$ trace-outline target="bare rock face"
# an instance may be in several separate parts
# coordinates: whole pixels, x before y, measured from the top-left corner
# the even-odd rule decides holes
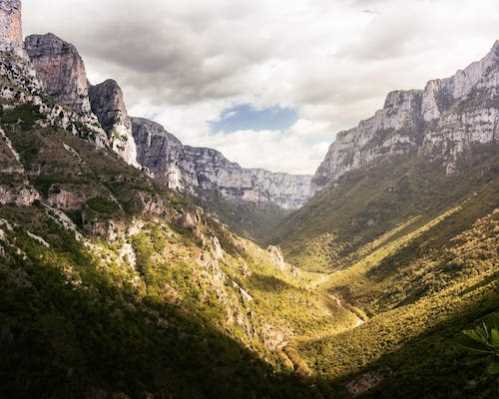
[[[311,176],[298,176],[281,173],[274,173],[260,169],[246,169],[237,164],[228,160],[219,152],[213,149],[184,146],[176,137],[169,133],[160,125],[145,119],[133,118],[133,133],[138,150],[138,162],[152,172],[154,177],[167,184],[170,188],[200,196],[209,191],[216,191],[226,198],[237,201],[245,201],[257,204],[273,202],[285,209],[296,209],[303,205],[313,194],[311,186]]]
[[[163,182],[172,190],[183,191],[186,189],[180,164],[183,158],[183,145],[175,136],[167,132],[160,124],[141,118],[132,118],[132,128],[134,140],[136,144],[138,153],[137,158],[138,162],[143,166],[150,169],[154,176]]]
[[[290,265],[286,263],[283,255],[281,249],[275,246],[270,246],[266,249],[271,259],[273,264],[281,271],[286,271],[290,269]]]
[[[52,207],[65,211],[78,210],[82,209],[87,199],[85,194],[83,192],[79,192],[75,193],[60,187],[54,184],[50,189],[48,195],[47,203]]]
[[[422,91],[396,91],[388,95],[383,109],[376,112],[375,116],[362,122],[355,128],[338,134],[336,142],[332,144],[326,157],[314,176],[314,183],[320,187],[350,171],[364,167],[387,156],[405,154],[417,149],[418,143],[421,139],[421,115]]]
[[[476,144],[489,144],[497,142],[499,135],[499,40],[486,57],[458,72],[450,78],[430,81],[423,91],[401,91],[390,93],[387,98],[383,109],[377,112],[374,117],[362,122],[355,128],[339,133],[336,140],[331,146],[325,159],[314,176],[314,184],[319,188],[339,178],[347,172],[369,166],[390,156],[412,153],[422,154],[432,160],[440,160],[444,169],[449,174],[456,172],[459,159]]]
[[[49,33],[44,35],[32,35],[27,37],[25,41],[25,48],[38,75],[44,84],[47,94],[55,98],[56,102],[69,108],[80,114],[87,114],[91,112],[90,102],[88,96],[89,87],[85,67],[83,61],[75,47],[59,38],[53,34]]]
[[[132,132],[132,123],[128,115],[123,93],[117,82],[113,80],[108,80],[95,86],[91,86],[89,90],[89,94],[92,112],[96,115],[103,129],[107,132],[110,143],[114,151],[129,164],[138,167],[137,158],[137,150]]]
[[[22,6],[20,0],[0,0],[0,51],[20,50],[23,46],[22,21],[21,16],[21,10]]]

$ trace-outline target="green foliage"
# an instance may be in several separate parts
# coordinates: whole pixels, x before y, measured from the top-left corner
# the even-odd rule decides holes
[[[209,207],[238,232],[257,239],[268,236],[280,221],[273,239],[281,243],[296,265],[315,272],[309,273],[274,262],[266,251],[239,237],[217,221],[203,216],[194,229],[180,229],[172,223],[193,201],[169,192],[107,150],[96,150],[94,145],[59,130],[34,128],[38,110],[22,107],[2,113],[0,119],[35,187],[44,195],[33,207],[1,206],[0,215],[15,226],[13,233],[2,225],[0,278],[0,398],[174,398],[178,399],[241,398],[247,399],[312,398],[323,399],[351,397],[347,390],[351,382],[369,386],[365,398],[462,398],[485,399],[496,398],[498,326],[487,315],[499,309],[498,279],[499,217],[499,191],[497,147],[473,148],[473,158],[461,160],[463,174],[447,177],[436,165],[416,156],[401,157],[343,177],[335,186],[328,187],[303,209],[281,222],[286,215],[272,207],[228,203],[214,195]],[[79,209],[67,213],[80,226],[91,218],[117,221],[117,239],[110,243],[88,235],[80,242],[40,205],[59,188],[89,200]],[[467,346],[450,345],[466,329]],[[164,213],[142,213],[164,202]],[[486,325],[471,331],[477,320],[485,320]],[[490,361],[489,373],[482,373],[484,361]]]
[[[480,325],[471,330],[466,330],[462,333],[468,338],[468,343],[463,345],[472,353],[484,357],[488,361],[489,365],[487,370],[490,375],[499,375],[499,315],[484,322]]]
[[[19,124],[23,130],[28,130],[32,129],[37,121],[44,118],[43,114],[40,114],[39,107],[31,104],[23,104],[11,109],[6,109],[2,110],[0,107],[0,120],[3,124],[12,125]]]
[[[291,262],[314,271],[331,271],[350,266],[355,261],[368,255],[363,250],[370,243],[411,220],[417,218],[424,224],[467,199],[474,190],[478,191],[498,176],[496,166],[499,162],[496,149],[484,149],[477,146],[470,160],[460,167],[466,172],[447,177],[439,162],[431,163],[425,158],[414,155],[392,158],[370,168],[351,172],[342,177],[339,181],[320,192],[304,207],[288,217],[275,229],[270,242],[281,246]],[[401,231],[387,240],[396,239],[405,232]]]
[[[116,203],[106,198],[100,197],[95,197],[88,200],[86,204],[92,210],[102,214],[111,215],[115,213],[119,212],[119,205]]]
[[[57,247],[56,239],[50,241],[51,249],[41,246],[21,230],[17,231],[15,240],[26,257],[18,255],[16,249],[8,249],[5,260],[0,266],[0,289],[2,296],[0,307],[1,337],[0,396],[16,398],[40,397],[63,398],[86,398],[97,394],[116,397],[124,394],[132,398],[142,398],[153,392],[154,397],[197,398],[273,398],[308,397],[312,388],[291,376],[275,374],[270,367],[229,337],[215,329],[208,318],[202,320],[192,307],[196,302],[185,301],[183,308],[165,301],[158,295],[142,296],[131,286],[123,285],[111,275],[114,265],[107,266],[88,255],[84,246],[66,237],[64,231],[54,226],[49,230],[63,238]],[[180,264],[163,281],[158,275],[149,284],[154,286],[166,281],[180,289],[191,290],[189,280],[192,269]],[[152,252],[163,249],[164,232],[155,231],[145,248]],[[86,254],[86,261],[81,262],[71,255],[75,252]],[[138,240],[138,250],[149,239],[145,236]],[[152,260],[145,257],[144,260],[150,268]],[[46,223],[42,217],[39,221],[41,227]]]

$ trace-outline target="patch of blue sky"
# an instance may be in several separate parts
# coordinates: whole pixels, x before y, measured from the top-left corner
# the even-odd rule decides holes
[[[279,131],[285,130],[295,124],[298,119],[298,114],[294,109],[275,106],[267,108],[259,109],[250,104],[241,104],[227,109],[223,111],[218,120],[208,122],[213,133],[229,133],[243,130],[262,131],[264,130]]]

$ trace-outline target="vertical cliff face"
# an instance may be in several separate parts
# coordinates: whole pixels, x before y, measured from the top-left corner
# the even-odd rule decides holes
[[[173,135],[169,133],[159,124],[143,118],[132,118],[132,125],[133,137],[137,147],[137,160],[139,164],[147,168],[153,173],[156,178],[160,180],[173,190],[183,191],[189,189],[185,186],[188,182],[185,179],[181,170],[180,165],[184,156],[182,143]]]
[[[72,109],[76,112],[83,114],[87,114],[91,112],[90,102],[88,95],[89,87],[84,63],[77,50],[73,45],[64,41],[53,34],[49,33],[44,35],[32,35],[27,37],[25,41],[25,48],[38,75],[44,84],[47,94],[55,98],[57,102]]]
[[[311,177],[292,175],[284,173],[275,173],[260,169],[246,169],[237,164],[228,160],[218,151],[206,148],[198,148],[186,146],[184,149],[185,157],[181,165],[183,170],[187,170],[191,178],[191,184],[203,191],[211,190],[220,192],[223,196],[235,200],[241,200],[257,204],[274,203],[285,209],[296,209],[302,206],[311,196]]]
[[[117,154],[129,164],[138,167],[137,158],[137,150],[132,133],[132,123],[128,114],[122,90],[116,81],[109,79],[95,86],[90,86],[89,95],[92,111],[97,117],[102,127],[107,133],[113,149]]]
[[[39,77],[43,83],[46,93],[54,98],[56,102],[85,117],[91,122],[102,127],[108,136],[108,145],[128,164],[139,167],[136,158],[136,149],[132,134],[131,122],[128,116],[122,90],[114,80],[108,80],[96,86],[91,86],[88,81],[84,63],[76,48],[71,44],[50,33],[45,35],[31,35],[26,39],[25,44],[26,51]]]
[[[421,140],[422,126],[421,121],[422,91],[395,91],[388,95],[383,109],[376,112],[375,116],[359,123],[357,127],[338,134],[336,142],[332,144],[326,157],[314,176],[314,183],[320,187],[352,170],[367,166],[371,163],[390,155],[404,154],[416,150]]]
[[[228,160],[219,152],[213,149],[184,146],[176,137],[169,133],[159,124],[141,118],[133,118],[133,133],[138,149],[138,162],[152,172],[157,179],[168,184],[170,188],[192,193],[202,197],[203,193],[218,192],[225,198],[236,201],[243,201],[258,204],[273,203],[285,209],[296,209],[303,205],[313,194],[311,187],[311,176],[297,176],[281,173],[274,173],[259,169],[246,169]]]
[[[0,51],[22,49],[23,41],[21,11],[21,0],[0,0]]]
[[[446,79],[429,81],[423,91],[414,91],[394,92],[389,94],[383,109],[377,112],[374,117],[362,122],[355,128],[338,134],[336,141],[332,144],[326,157],[314,176],[314,184],[320,188],[350,171],[371,165],[392,155],[406,154],[412,152],[423,154],[432,160],[439,160],[449,175],[457,170],[459,159],[475,144],[485,144],[497,141],[499,116],[499,40],[487,56]]]

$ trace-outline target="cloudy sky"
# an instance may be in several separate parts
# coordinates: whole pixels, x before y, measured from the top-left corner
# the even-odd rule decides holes
[[[450,75],[486,54],[499,36],[499,8],[495,0],[176,0],[23,0],[25,33],[45,33],[50,31],[75,44],[84,58],[91,83],[97,83],[112,76],[124,89],[130,114],[155,119],[188,145],[216,147],[229,158],[246,167],[263,167],[271,170],[295,173],[314,173],[338,131],[352,127],[381,107],[387,92],[396,89],[422,88],[427,80]]]

